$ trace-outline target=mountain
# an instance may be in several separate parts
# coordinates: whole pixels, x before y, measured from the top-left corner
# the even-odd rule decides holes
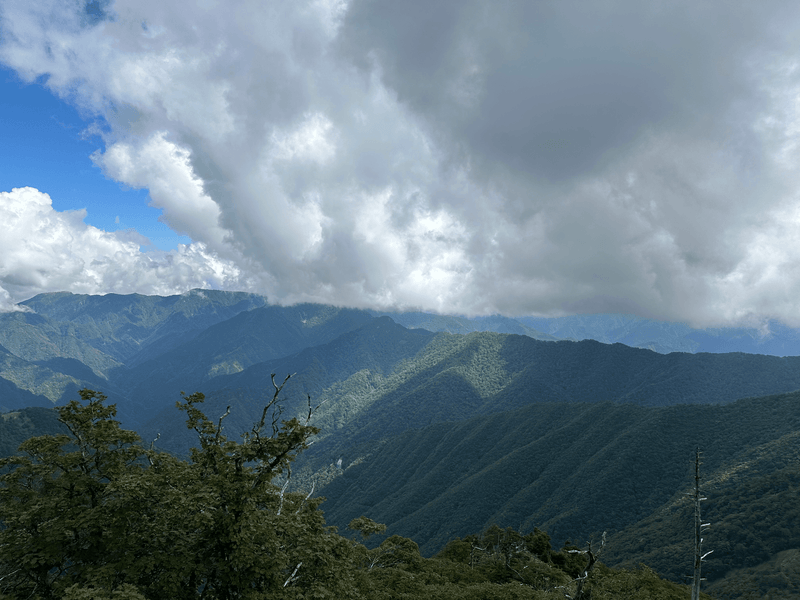
[[[42,407],[31,407],[22,410],[0,414],[0,458],[15,454],[20,444],[30,437],[44,435],[53,435],[66,432],[66,427],[57,420],[57,413],[51,409]]]
[[[260,415],[260,408],[272,393],[271,374],[297,373],[285,390],[285,415],[301,417],[308,410],[307,395],[320,405],[315,422],[323,431],[312,454],[317,468],[337,454],[347,454],[398,433],[434,423],[456,421],[544,402],[613,402],[652,406],[724,403],[745,397],[800,389],[800,357],[778,357],[738,354],[659,354],[645,350],[593,342],[544,342],[518,335],[487,333],[457,335],[406,329],[381,316],[328,342],[286,357],[253,364],[240,372],[209,378],[201,343],[192,344],[190,359],[182,357],[183,348],[162,357],[159,366],[146,374],[144,364],[128,373],[131,388],[143,390],[133,395],[149,403],[141,411],[154,417],[144,429],[149,437],[159,432],[170,449],[186,448],[184,442],[171,442],[165,428],[179,416],[172,406],[185,382],[194,382],[188,391],[204,391],[209,412],[222,414],[231,403],[239,406],[226,425],[239,432]],[[189,439],[174,426],[172,435]],[[256,316],[262,308],[247,315]]]
[[[537,339],[551,341],[562,339],[537,330],[525,324],[522,320],[496,315],[471,318],[410,311],[408,312],[375,312],[375,316],[387,316],[397,323],[409,329],[423,329],[433,332],[443,332],[457,334],[466,334],[476,332],[483,332],[508,333],[524,335]]]
[[[0,313],[0,342],[9,352],[22,359],[33,362],[64,358],[78,361],[87,367],[97,376],[105,378],[109,370],[121,365],[121,362],[85,341],[79,326],[68,321],[63,322],[32,312]]]
[[[800,490],[796,474],[800,419],[800,356],[696,352],[700,348],[792,349],[794,329],[773,327],[759,338],[750,330],[695,330],[685,326],[610,315],[552,320],[497,317],[473,318],[411,313],[386,313],[310,304],[287,307],[270,305],[260,296],[196,290],[178,297],[41,295],[22,304],[29,310],[0,314],[0,409],[4,423],[32,433],[25,407],[57,405],[75,397],[82,386],[102,391],[118,406],[120,419],[159,447],[184,455],[192,441],[174,404],[181,391],[206,393],[204,410],[233,439],[252,425],[273,396],[272,373],[278,385],[289,374],[275,419],[305,418],[311,408],[320,433],[293,466],[292,485],[303,488],[315,480],[329,522],[342,527],[362,513],[417,541],[425,554],[433,554],[454,537],[480,532],[493,523],[529,531],[538,526],[560,544],[568,539],[580,544],[607,529],[610,535],[605,562],[631,566],[643,562],[677,581],[684,574],[691,514],[683,495],[688,489],[694,447],[703,447],[712,535],[720,535],[708,564],[709,583],[726,599],[742,580],[762,591],[770,589],[800,547],[796,511],[788,506]],[[609,341],[621,340],[662,350],[677,346],[693,350],[666,354]],[[581,338],[589,333],[603,340],[557,341],[558,336]]]
[[[594,315],[578,315],[554,318],[522,317],[516,319],[521,323],[542,333],[561,339],[575,340],[592,339],[605,343],[621,343],[629,346],[649,349],[660,353],[681,352],[698,353],[702,352],[717,353],[739,352],[780,356],[800,355],[800,330],[788,327],[776,321],[769,321],[758,327],[693,328],[684,323],[665,322],[628,315],[598,314]]]
[[[225,425],[228,431],[246,431],[260,416],[263,405],[271,398],[273,391],[271,374],[277,374],[276,381],[279,385],[287,374],[295,374],[283,390],[283,405],[285,418],[307,414],[307,396],[312,396],[314,406],[321,405],[315,414],[315,424],[322,429],[321,438],[340,428],[366,406],[375,393],[376,387],[397,368],[398,364],[417,353],[429,343],[435,335],[425,330],[407,330],[385,317],[370,320],[361,327],[345,333],[328,343],[307,348],[293,355],[255,364],[238,373],[217,376],[202,386],[194,386],[206,395],[204,408],[209,414],[224,413],[228,405],[234,407]],[[162,433],[161,446],[173,452],[186,453],[193,437],[188,433],[177,410],[172,402],[141,428],[148,440]]]
[[[33,362],[23,359],[12,353],[4,347],[0,345],[0,407],[6,410],[16,407],[39,406],[51,406],[74,394],[83,387],[101,386],[108,383],[100,378],[88,367],[76,359],[58,358]]]
[[[720,454],[713,446],[703,446],[702,491],[707,500],[702,504],[703,520],[711,523],[705,534],[704,549],[713,551],[704,567],[704,574],[712,584],[707,587],[718,598],[736,598],[748,591],[747,597],[768,597],[770,589],[779,584],[781,598],[800,592],[800,571],[795,567],[792,571],[790,559],[800,546],[800,504],[796,501],[800,490],[800,431],[796,426],[782,427],[775,420],[784,417],[786,403],[798,403],[798,393],[749,401],[759,413],[732,417],[744,417],[741,425],[757,431],[740,450],[719,463],[708,464],[708,454]],[[686,537],[687,525],[692,524],[694,508],[685,493],[689,489],[687,484],[648,516],[624,528],[610,539],[608,560],[613,564],[631,565],[642,561],[674,580],[680,580],[689,571],[685,565],[682,570],[679,558],[691,553],[692,541]],[[778,567],[784,572],[782,576],[775,572]]]
[[[613,404],[541,404],[453,423],[441,423],[395,435],[351,462],[346,458],[319,493],[327,498],[323,505],[328,523],[341,526],[362,514],[388,525],[387,534],[412,537],[427,556],[441,550],[448,541],[497,524],[525,533],[537,528],[550,533],[556,545],[596,543],[604,530],[610,534],[602,559],[609,566],[632,568],[645,564],[672,581],[688,583],[692,571],[694,509],[687,495],[692,485],[694,448],[703,448],[702,481],[704,520],[712,523],[705,536],[704,550],[714,550],[703,567],[704,590],[716,598],[795,598],[800,590],[797,554],[800,544],[800,392],[715,405],[647,407]]]
[[[686,491],[690,482],[690,460],[697,445],[704,449],[704,467],[709,474],[729,462],[746,461],[751,449],[800,431],[800,392],[781,396],[739,401],[725,406],[704,405],[657,408],[612,404],[546,403],[450,423],[441,423],[391,436],[362,457],[345,456],[344,465],[357,462],[324,488],[326,515],[333,524],[345,523],[362,513],[389,526],[389,532],[414,538],[425,553],[437,552],[447,540],[496,523],[529,531],[535,526],[548,532],[560,544],[568,538],[577,541],[605,530],[613,532],[649,516],[680,492]],[[658,569],[658,562],[643,560]]]
[[[151,359],[192,339],[210,326],[233,317],[241,312],[266,305],[266,298],[255,294],[209,290],[192,290],[184,294],[165,297],[155,296],[106,294],[102,296],[78,295],[65,292],[41,294],[19,304],[39,317],[44,317],[52,323],[58,323],[64,340],[77,339],[121,364],[133,366],[145,360]],[[59,356],[78,357],[73,354]],[[21,342],[17,335],[11,336]]]
[[[154,359],[140,363],[129,369],[120,369],[114,372],[113,381],[119,387],[127,390],[128,402],[120,406],[120,419],[136,428],[164,407],[173,405],[181,391],[192,385],[193,389],[211,388],[208,382],[220,376],[239,372],[253,364],[294,354],[307,347],[326,343],[372,320],[372,316],[365,311],[318,305],[299,305],[291,307],[269,306],[249,310],[208,328],[189,342],[184,343]]]

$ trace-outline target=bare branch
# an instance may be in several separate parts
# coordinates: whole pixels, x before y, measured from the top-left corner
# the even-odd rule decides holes
[[[154,445],[157,440],[160,439],[161,434],[159,432],[156,437],[151,441],[150,448],[150,453],[154,452]],[[151,455],[152,454],[146,454],[148,462],[151,467],[154,466],[154,462]]]
[[[592,549],[592,544],[590,541],[588,550],[584,551],[569,551],[572,552],[581,552],[587,554],[589,558],[588,562],[583,572],[583,575],[576,578],[577,584],[576,593],[573,600],[584,600],[584,598],[589,598],[584,593],[583,589],[590,574],[595,565],[600,554],[604,548],[606,541],[606,532],[603,532],[600,548],[595,553]]]
[[[273,410],[271,427],[272,427],[273,436],[279,432],[280,428],[278,424],[283,411],[283,407],[278,404],[277,409]]]
[[[296,575],[303,563],[302,562],[302,561],[298,563],[293,572],[290,576],[285,582],[283,586],[283,587],[287,587],[290,583],[292,583],[298,579],[299,579]]]
[[[219,418],[217,430],[215,438],[215,444],[219,444],[222,428],[222,423],[223,419],[227,417],[230,413],[230,408],[231,410],[230,404],[227,408],[225,413]]]
[[[311,396],[307,394],[308,406],[308,412],[305,420],[305,424],[309,423],[312,417],[316,412],[323,404],[327,402],[327,399],[320,402],[317,406],[312,408],[311,400]]]
[[[314,481],[313,480],[311,489],[305,498],[296,511],[295,514],[299,514],[300,511],[305,504],[309,499],[313,493],[315,488],[316,481]]]
[[[284,484],[281,489],[279,496],[279,508],[277,512],[277,516],[281,515],[283,504],[285,492],[289,484],[289,480],[291,473],[289,473],[289,476]]]
[[[20,571],[22,569],[18,569],[14,571],[5,575],[2,577],[0,577],[0,581],[1,581]]]
[[[252,432],[256,440],[260,440],[260,433],[266,422],[267,412],[276,405],[281,391],[293,374],[287,374],[282,383],[279,386],[275,381],[275,376],[274,372],[271,376],[271,380],[274,390],[273,397],[267,402],[262,411],[261,417],[257,424],[253,425]],[[276,428],[277,420],[275,413],[273,410],[272,421],[273,435],[277,432]],[[278,404],[278,418],[282,411]]]

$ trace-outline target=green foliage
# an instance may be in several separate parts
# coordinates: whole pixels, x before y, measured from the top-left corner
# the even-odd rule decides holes
[[[457,538],[448,543],[445,548],[434,558],[467,565],[472,573],[480,573],[481,579],[497,584],[508,584],[516,582],[532,589],[546,590],[567,584],[571,579],[563,569],[555,567],[548,536],[537,529],[532,533],[524,535],[509,527],[503,529],[494,524],[480,535],[472,535],[462,539]]]
[[[525,536],[509,527],[504,529],[494,525],[480,534],[452,540],[435,558],[425,559],[412,552],[389,564],[368,566],[363,569],[360,587],[365,598],[384,600],[408,600],[421,598],[447,600],[469,598],[477,600],[561,600],[579,597],[576,579],[554,564],[541,559],[540,555],[555,558],[556,564],[570,556],[570,569],[576,573],[587,566],[587,555],[582,552],[570,553],[566,547],[561,553],[552,553],[546,533],[537,530]],[[644,567],[632,570],[610,569],[598,562],[588,579],[581,597],[596,600],[676,600],[688,597],[688,587],[661,580],[653,571]],[[397,545],[413,548],[411,540],[400,538],[393,541]]]
[[[707,586],[706,590],[717,600],[756,600],[769,599],[794,600],[800,599],[800,549],[794,549],[780,552],[765,562],[754,567],[735,569],[729,572],[722,578]]]
[[[123,584],[116,589],[110,592],[92,587],[80,587],[76,585],[66,589],[64,593],[63,600],[147,600],[134,586],[127,584]]]
[[[684,600],[690,596],[688,587],[661,579],[655,572],[644,566],[637,569],[628,570],[622,569],[610,569],[604,565],[599,564],[593,572],[590,581],[587,586],[587,592],[592,600]],[[709,600],[709,596],[701,592],[701,599]]]
[[[138,470],[143,450],[132,444],[138,440],[136,433],[120,430],[112,419],[115,409],[103,405],[104,396],[85,390],[81,394],[85,406],[74,400],[59,410],[61,420],[71,433],[29,439],[19,446],[24,455],[0,460],[0,520],[4,526],[0,534],[0,560],[13,573],[6,578],[17,582],[15,587],[35,591],[45,597],[56,588],[63,589],[72,583],[83,583],[86,566],[104,563],[108,557],[106,540],[109,520],[115,517],[108,512],[107,489],[131,470]]]
[[[537,529],[527,535],[493,525],[481,534],[450,542],[438,558],[425,559],[414,541],[394,534],[372,550],[341,536],[325,525],[318,499],[276,486],[276,476],[288,475],[290,463],[318,429],[296,418],[279,422],[278,397],[282,388],[273,381],[276,391],[257,422],[237,443],[224,436],[222,424],[229,410],[214,422],[202,412],[203,394],[186,395],[179,405],[199,441],[188,461],[142,446],[136,433],[122,429],[104,395],[83,389],[80,398],[57,410],[67,432],[30,438],[20,446],[21,454],[0,460],[0,599],[97,600],[327,598],[409,599],[413,598],[494,600],[555,599],[575,591],[574,574],[582,568],[582,554],[552,551],[549,535]],[[650,573],[633,574],[605,569],[592,586],[593,598],[630,597],[623,593],[641,583],[653,586],[653,592],[641,598],[673,598],[662,593],[660,580]],[[362,515],[349,525],[365,539],[384,532],[386,527]]]
[[[104,404],[105,396],[89,390],[81,391],[82,403],[74,401],[59,409],[60,419],[70,433],[29,439],[20,448],[22,454],[0,461],[0,592],[16,598],[132,599],[143,598],[245,598],[296,597],[345,598],[353,595],[352,544],[325,526],[318,499],[284,492],[272,480],[288,470],[290,462],[317,429],[296,419],[278,423],[277,401],[281,386],[277,386],[273,401],[264,408],[262,418],[240,442],[229,441],[222,432],[222,418],[215,424],[199,410],[202,394],[185,395],[181,408],[187,413],[187,425],[198,433],[199,445],[188,462],[167,454],[143,448],[134,432],[123,430],[113,418],[116,408]]]
[[[704,548],[714,552],[704,561],[703,572],[715,597],[735,597],[720,592],[720,587],[732,587],[722,582],[718,587],[715,582],[735,568],[735,589],[744,589],[742,581],[747,580],[747,587],[762,595],[776,585],[767,581],[771,572],[769,562],[779,553],[800,547],[800,532],[797,527],[800,517],[800,505],[797,501],[800,490],[800,432],[796,431],[780,435],[785,426],[796,428],[791,415],[784,412],[781,405],[785,403],[798,407],[799,393],[738,403],[743,408],[750,404],[754,410],[729,418],[741,432],[728,433],[734,427],[721,421],[720,443],[727,437],[742,439],[752,431],[767,430],[778,438],[741,451],[717,467],[708,469],[709,475],[703,480],[702,489],[708,501],[703,503],[703,518],[712,524],[705,533]],[[606,558],[612,564],[630,565],[640,561],[645,562],[663,576],[679,582],[691,573],[693,506],[681,487],[675,497],[651,515],[627,527],[612,537]],[[782,590],[787,596],[792,590],[789,579],[785,579]],[[714,466],[714,461],[705,461],[704,468]]]
[[[372,535],[383,533],[386,529],[386,525],[378,523],[367,517],[363,516],[352,520],[348,526],[348,528],[361,534],[363,540],[367,540]]]

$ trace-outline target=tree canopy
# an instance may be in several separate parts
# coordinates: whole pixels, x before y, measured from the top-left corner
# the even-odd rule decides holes
[[[352,572],[341,568],[352,550],[352,544],[325,526],[318,499],[287,491],[274,483],[317,429],[297,419],[278,422],[277,398],[281,386],[276,385],[275,397],[264,409],[262,418],[238,443],[223,435],[223,415],[216,424],[200,411],[203,394],[185,395],[179,407],[187,413],[187,425],[197,433],[199,442],[188,462],[141,444],[137,434],[120,428],[113,405],[106,405],[106,396],[90,390],[80,391],[82,402],[73,401],[57,410],[69,434],[32,438],[20,445],[21,454],[0,461],[0,519],[4,526],[0,534],[1,592],[16,597],[46,598],[79,597],[83,590],[125,591],[132,598],[265,598],[279,592],[282,597],[346,598],[352,594]]]

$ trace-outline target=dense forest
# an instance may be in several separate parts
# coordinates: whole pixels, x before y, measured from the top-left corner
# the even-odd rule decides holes
[[[686,588],[659,578],[650,568],[610,569],[598,561],[604,548],[604,539],[584,548],[570,545],[554,552],[548,535],[537,528],[527,534],[496,526],[462,539],[452,539],[436,557],[423,558],[414,540],[394,535],[371,547],[363,543],[386,528],[364,516],[351,520],[348,538],[325,524],[319,498],[288,492],[285,482],[292,461],[319,430],[298,418],[281,422],[278,398],[282,386],[276,384],[274,398],[263,407],[262,417],[238,443],[226,438],[221,429],[227,412],[214,423],[202,411],[203,394],[184,396],[180,407],[199,442],[186,461],[142,444],[137,434],[121,428],[103,394],[82,389],[81,398],[58,409],[58,420],[66,432],[33,437],[21,443],[20,452],[0,462],[0,598],[43,598],[140,600],[147,598],[266,598],[491,599],[676,599],[686,597]]]

